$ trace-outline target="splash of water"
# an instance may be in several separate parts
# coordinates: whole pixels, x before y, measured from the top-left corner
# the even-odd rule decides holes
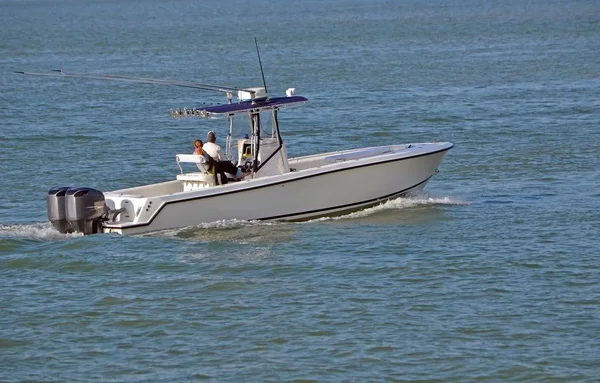
[[[47,240],[60,240],[69,239],[82,236],[81,233],[64,234],[59,232],[52,226],[50,222],[40,222],[42,223],[24,224],[0,225],[0,238],[17,238],[24,239]]]
[[[384,211],[409,209],[411,208],[425,206],[448,205],[466,205],[470,204],[469,202],[460,200],[453,197],[446,196],[442,197],[436,196],[430,196],[426,194],[418,194],[407,197],[401,197],[387,201],[385,203],[337,217],[324,217],[307,222],[320,222],[330,220],[344,220],[362,218],[368,217]]]

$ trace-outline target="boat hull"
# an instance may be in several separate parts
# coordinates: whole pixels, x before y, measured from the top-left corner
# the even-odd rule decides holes
[[[452,148],[452,144],[441,144],[408,154],[395,151],[385,154],[351,160],[303,169],[285,174],[244,181],[195,192],[175,193],[154,198],[152,203],[134,222],[105,225],[104,231],[125,234],[135,234],[184,227],[223,220],[288,220],[292,221],[312,219],[317,217],[338,215],[372,206],[422,188],[435,173],[439,164],[448,150]],[[302,162],[291,159],[290,166]]]
[[[423,188],[427,182],[435,173],[439,164],[448,150],[452,148],[452,144],[441,144],[409,155],[396,152],[303,169],[276,176],[265,177],[192,192],[174,193],[153,198],[145,211],[133,222],[105,225],[104,231],[125,234],[136,234],[184,227],[224,220],[281,220],[296,221],[343,214],[369,207]],[[303,162],[291,159],[290,166]]]

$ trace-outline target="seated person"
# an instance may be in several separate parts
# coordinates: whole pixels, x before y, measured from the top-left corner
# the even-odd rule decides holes
[[[201,140],[197,139],[194,143],[194,148],[195,146],[194,153],[192,154],[201,155],[202,155],[203,142]]]
[[[216,135],[214,131],[209,131],[207,135],[207,141],[202,148],[212,157],[218,161],[222,161],[226,159],[222,152],[220,146],[216,144]]]
[[[250,173],[243,173],[241,169],[238,168],[229,161],[218,161],[208,154],[203,148],[203,142],[200,140],[196,140],[194,144],[195,146],[194,154],[199,155],[203,157],[208,167],[207,171],[214,174],[215,181],[215,185],[219,185],[219,180],[216,174],[220,174],[221,184],[225,185],[228,183],[228,179],[225,173],[229,173],[235,177],[234,181],[238,181]]]

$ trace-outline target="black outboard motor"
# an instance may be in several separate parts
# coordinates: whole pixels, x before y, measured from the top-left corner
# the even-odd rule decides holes
[[[105,198],[102,192],[91,188],[80,187],[82,188],[70,188],[66,191],[65,198],[65,217],[74,231],[83,233],[84,235],[98,233],[101,229],[101,222],[107,219],[108,208],[105,203]]]
[[[55,229],[62,233],[71,233],[73,230],[66,218],[65,213],[65,196],[66,192],[69,187],[57,187],[49,190],[47,197],[47,203],[48,217]]]

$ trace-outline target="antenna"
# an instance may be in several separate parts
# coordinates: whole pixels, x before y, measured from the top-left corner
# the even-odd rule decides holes
[[[267,99],[269,98],[268,95],[268,91],[267,87],[264,73],[261,59],[257,41],[257,39],[255,36],[255,44],[258,58],[261,71],[262,79],[263,79],[263,83],[265,90],[266,95],[267,93]]]

